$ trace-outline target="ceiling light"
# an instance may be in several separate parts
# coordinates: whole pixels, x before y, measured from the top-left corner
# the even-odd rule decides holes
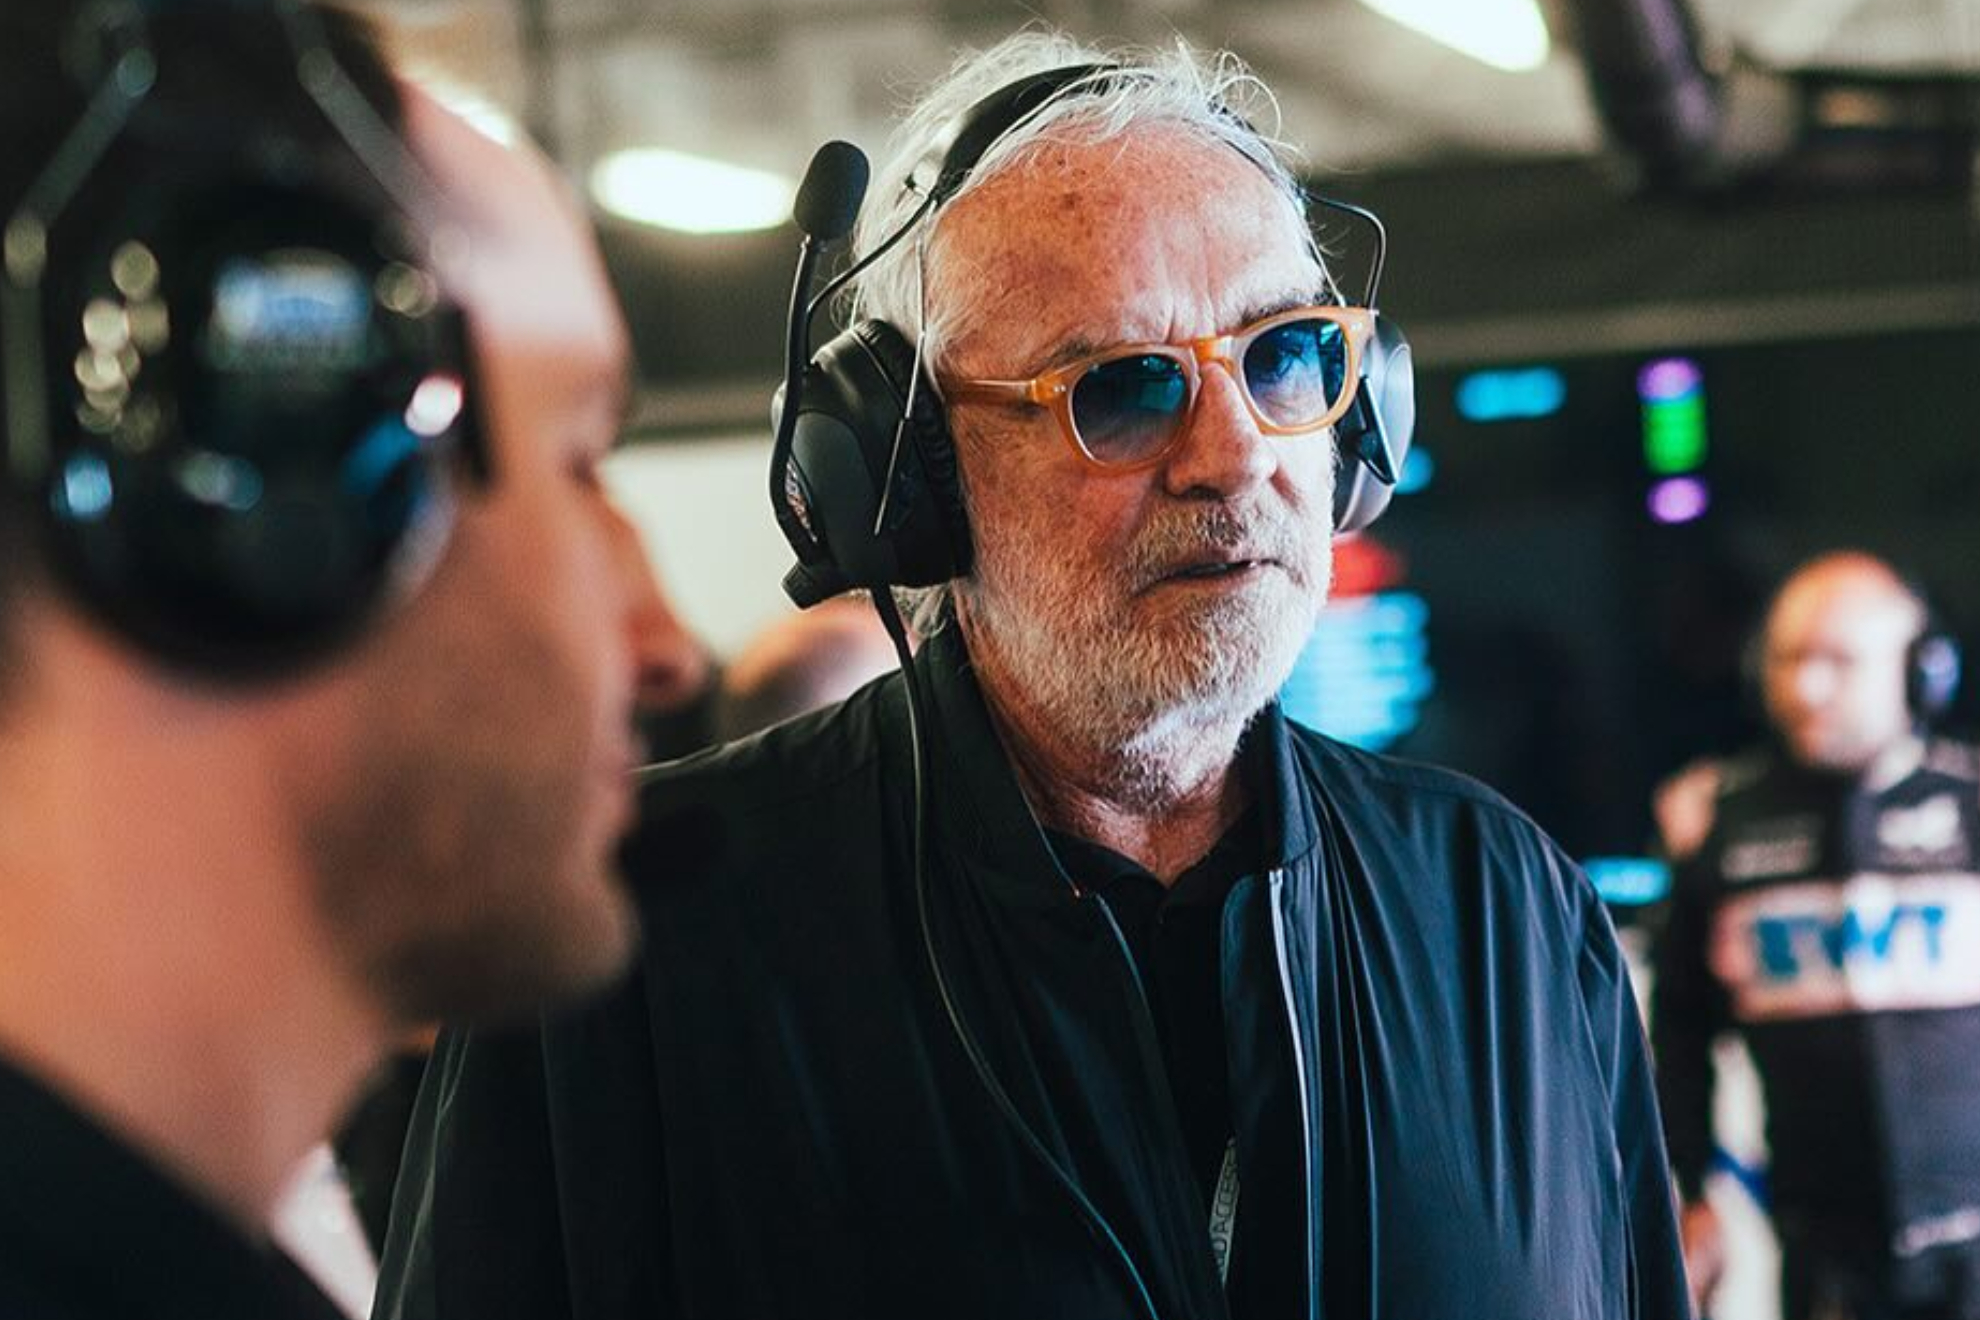
[[[790,219],[795,183],[783,176],[671,150],[640,147],[613,153],[600,160],[590,175],[591,192],[599,204],[614,214],[639,222],[691,233],[728,233],[775,228]]]
[[[1550,51],[1549,37],[1535,0],[1360,0],[1367,7],[1404,26],[1479,61],[1508,72],[1527,72],[1543,66]]]

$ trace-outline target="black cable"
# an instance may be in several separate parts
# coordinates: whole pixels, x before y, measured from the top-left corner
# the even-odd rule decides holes
[[[993,1105],[1024,1148],[1071,1200],[1088,1230],[1114,1255],[1148,1320],[1161,1320],[1161,1315],[1126,1245],[1068,1170],[1059,1163],[1024,1118],[997,1077],[966,1022],[950,988],[932,927],[927,859],[929,803],[927,746],[922,731],[928,715],[904,625],[890,590],[883,587],[871,592],[874,607],[896,650],[907,694],[913,767],[914,812],[912,830],[912,855],[917,916],[924,951],[940,1001],[953,1033]],[[1107,912],[1107,922],[1126,949],[1120,931]]]
[[[828,301],[847,284],[884,256],[918,226],[933,211],[937,199],[931,195],[886,238],[834,276],[805,307],[805,320],[807,327],[821,306]]]
[[[1375,311],[1386,258],[1387,236],[1386,228],[1376,213],[1368,208],[1312,192],[1302,192],[1308,204],[1340,212],[1361,221],[1371,229],[1375,248],[1360,305]]]
[[[1091,897],[1101,914],[1112,938],[1129,972],[1132,983],[1144,1010],[1153,1018],[1152,1003],[1148,995],[1137,961],[1122,929],[1109,904],[1101,894],[1093,892]]]

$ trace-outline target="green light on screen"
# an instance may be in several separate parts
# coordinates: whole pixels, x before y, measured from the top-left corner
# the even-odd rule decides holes
[[[1706,458],[1707,442],[1704,399],[1701,391],[1679,398],[1644,402],[1642,407],[1644,460],[1649,472],[1663,477],[1696,471]]]

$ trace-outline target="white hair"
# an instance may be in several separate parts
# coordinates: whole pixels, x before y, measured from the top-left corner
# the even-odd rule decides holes
[[[1281,120],[1275,96],[1234,53],[1201,54],[1180,40],[1168,48],[1096,48],[1049,30],[1026,30],[984,51],[966,53],[923,94],[893,135],[855,232],[855,251],[868,253],[890,238],[925,205],[934,170],[918,168],[971,108],[993,92],[1038,73],[1081,65],[1103,66],[1017,123],[986,151],[958,190],[942,202],[922,233],[910,235],[861,274],[852,291],[852,314],[888,321],[911,341],[919,339],[925,367],[932,376],[942,365],[951,327],[969,322],[968,307],[982,293],[965,274],[944,271],[923,289],[922,243],[933,249],[943,208],[1035,156],[1042,142],[1099,145],[1156,125],[1205,142],[1226,144],[1254,162],[1303,221],[1307,198],[1294,173],[1298,151],[1277,136]],[[949,613],[946,587],[898,592],[918,631],[926,636],[942,625]],[[1309,249],[1324,273],[1325,265],[1309,233]]]
[[[1296,150],[1276,137],[1279,120],[1276,98],[1236,55],[1224,51],[1207,57],[1180,41],[1168,49],[1092,48],[1058,32],[1031,30],[1013,36],[986,51],[967,53],[926,91],[894,133],[855,232],[856,251],[870,251],[895,232],[923,205],[932,177],[911,177],[933,147],[979,100],[1022,79],[1051,70],[1090,64],[1105,67],[1074,83],[1077,93],[1055,97],[1014,126],[992,145],[944,207],[1032,157],[1041,142],[1092,144],[1115,140],[1155,124],[1202,139],[1227,144],[1259,165],[1298,215],[1305,214],[1305,195],[1294,174]],[[930,365],[941,362],[946,327],[957,320],[958,310],[932,290],[925,328],[913,235],[863,273],[855,286],[853,312],[889,321],[911,339],[926,332],[923,350]],[[929,224],[939,229],[940,211]]]

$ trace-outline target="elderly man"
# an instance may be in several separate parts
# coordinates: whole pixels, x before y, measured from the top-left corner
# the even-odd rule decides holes
[[[1713,1038],[1737,1028],[1756,1062],[1769,1120],[1771,1216],[1781,1239],[1784,1318],[1967,1320],[1980,1315],[1980,784],[1980,758],[1971,747],[1927,736],[1926,723],[1945,706],[1957,677],[1957,649],[1931,626],[1920,597],[1884,562],[1856,551],[1817,558],[1787,579],[1769,610],[1759,656],[1761,687],[1777,744],[1723,765],[1690,840],[1672,840],[1681,868],[1661,954],[1652,1022],[1672,1155],[1685,1200],[1682,1231],[1695,1286],[1709,1297],[1723,1258],[1717,1217],[1701,1187],[1712,1154]]]
[[[1334,455],[1326,423],[1342,414],[1368,319],[1336,304],[1281,151],[1246,123],[1260,97],[1232,60],[1097,52],[1035,34],[964,62],[912,117],[863,230],[869,252],[914,211],[934,208],[864,283],[863,307],[920,350],[947,408],[973,542],[973,566],[920,610],[925,757],[917,758],[902,678],[654,777],[629,863],[642,885],[652,955],[624,994],[523,1041],[456,1033],[443,1045],[387,1256],[386,1317],[1336,1317],[1673,1317],[1684,1307],[1670,1195],[1639,1025],[1609,923],[1581,875],[1518,811],[1461,777],[1366,756],[1286,724],[1274,700],[1328,588]],[[1002,125],[984,118],[1018,82],[1044,73]]]
[[[294,5],[8,6],[0,23],[0,216],[6,220],[0,331],[6,458],[1,494],[0,793],[0,1316],[267,1319],[341,1316],[270,1243],[268,1221],[297,1161],[326,1135],[389,1044],[415,1022],[506,1013],[588,988],[625,965],[637,927],[612,854],[631,817],[633,610],[638,591],[596,472],[616,433],[627,347],[595,250],[552,175],[398,86],[355,24]]]

